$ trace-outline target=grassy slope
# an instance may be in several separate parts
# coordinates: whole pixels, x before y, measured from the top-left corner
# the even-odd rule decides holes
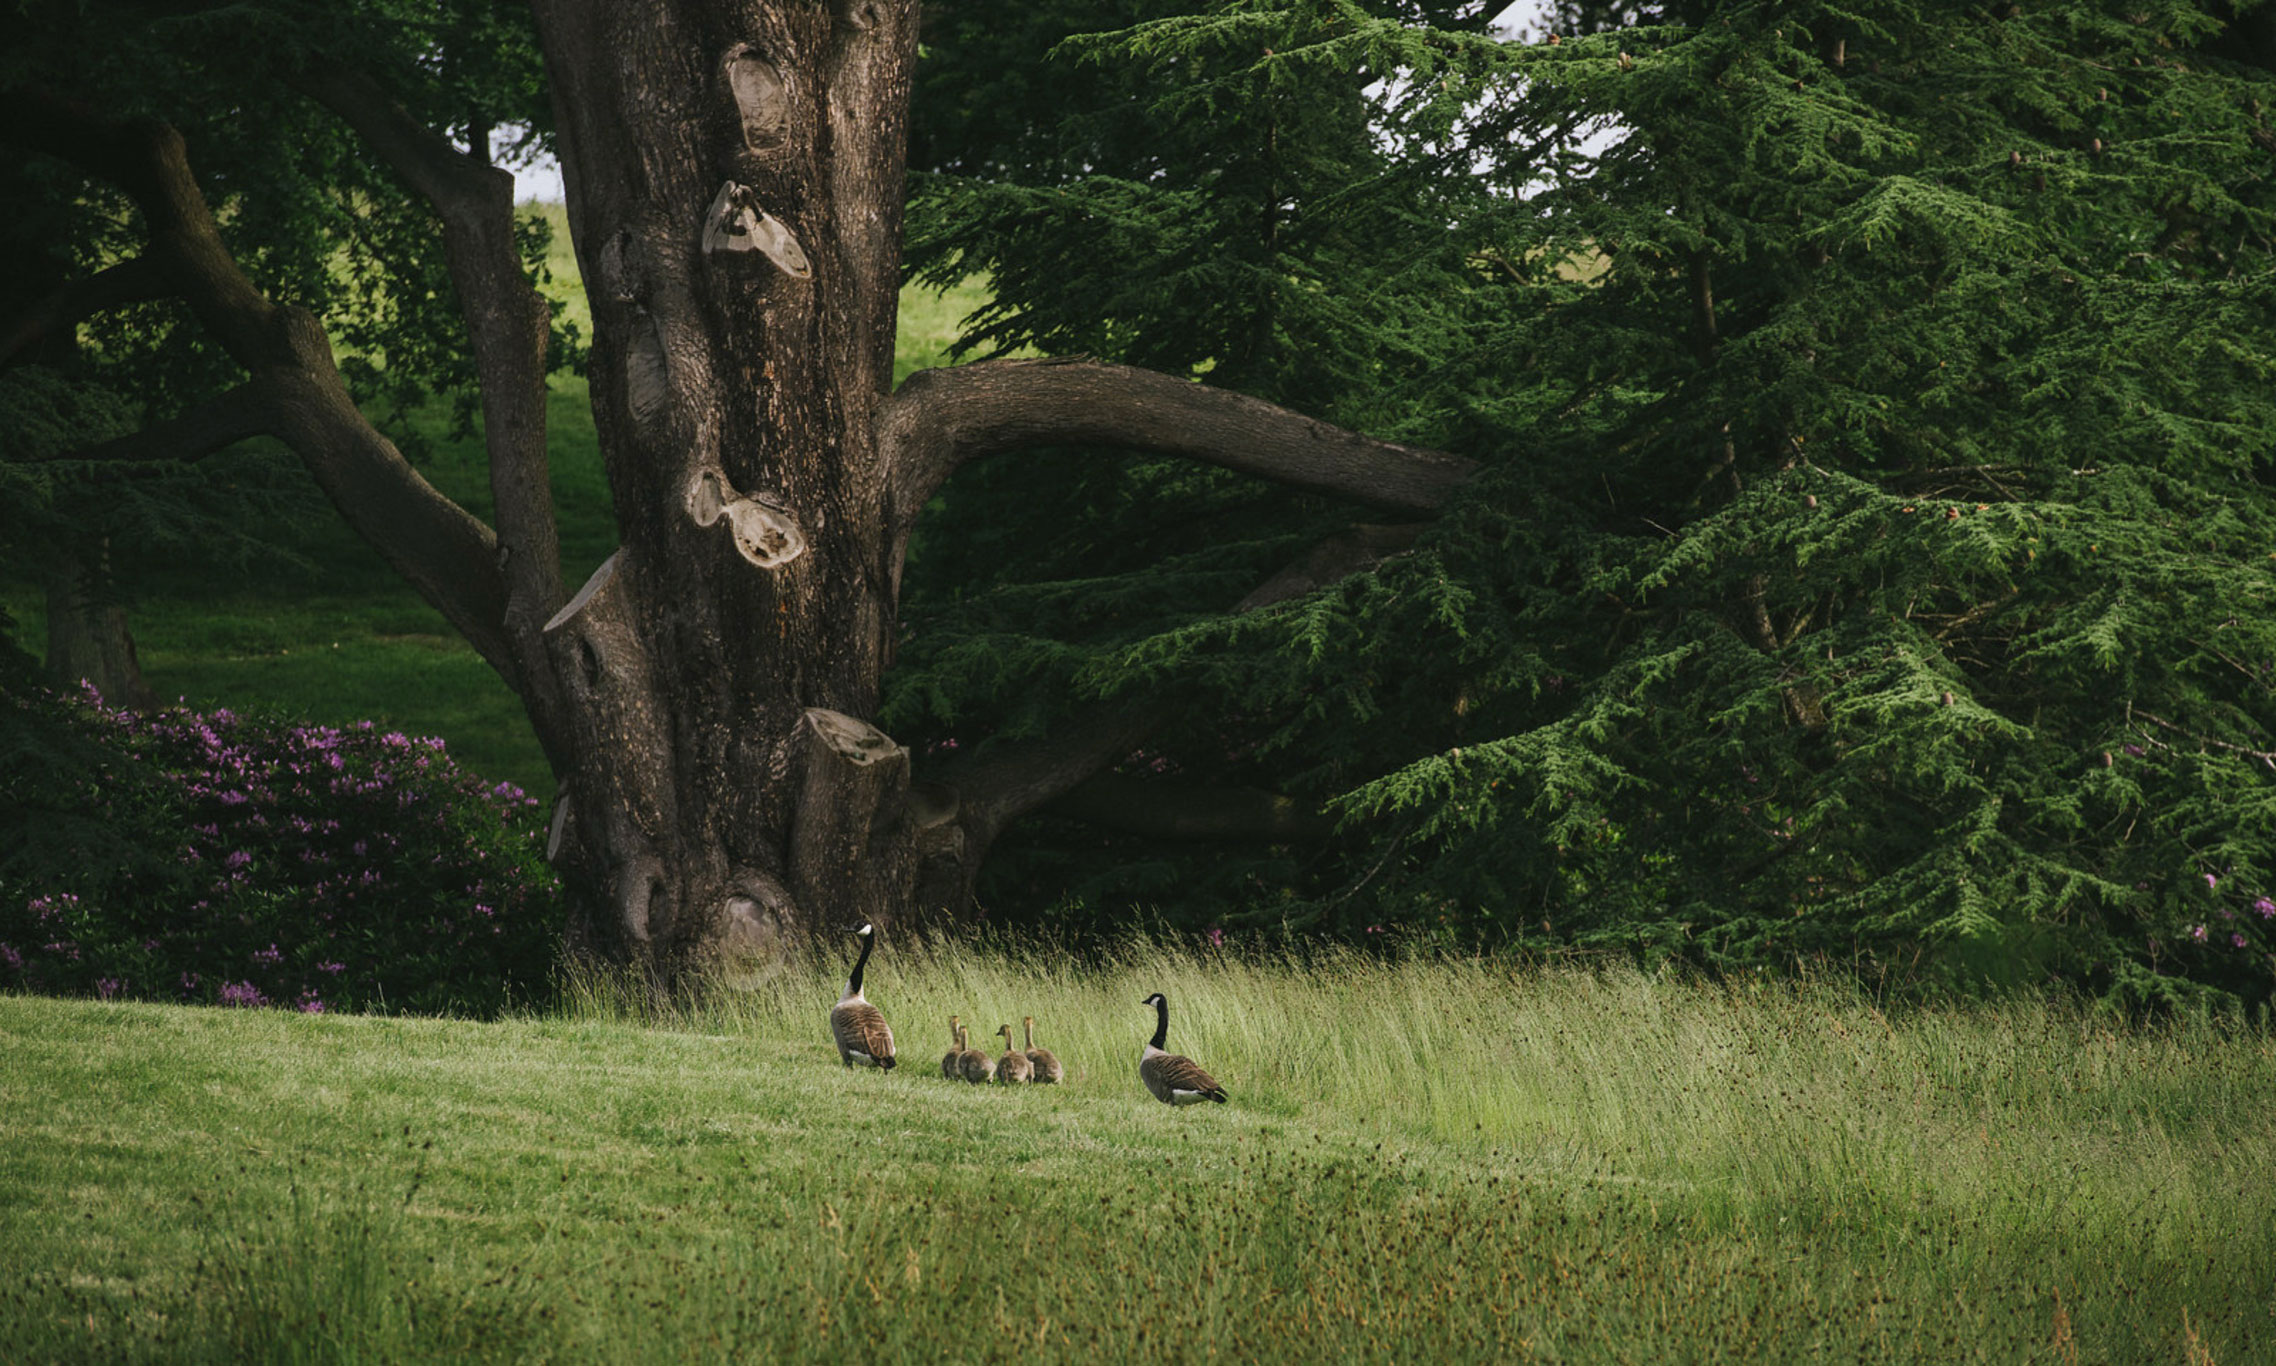
[[[2039,1002],[1933,1012],[1892,1020],[1828,988],[1710,991],[1638,979],[1325,960],[1310,973],[1142,951],[1106,968],[1045,970],[995,957],[880,954],[869,985],[900,1029],[903,1067],[888,1076],[839,1069],[821,1023],[841,965],[794,970],[714,997],[713,1007],[641,1021],[589,993],[566,1015],[492,1025],[0,999],[0,1359],[209,1359],[1055,1360],[1096,1354],[1265,1359],[2185,1361],[2248,1362],[2274,1338],[2276,1243],[2264,1183],[2276,1136],[2276,1046],[2196,1028],[2134,1035]],[[1005,1091],[943,1082],[936,1073],[949,1012],[990,1025],[1031,1012],[1072,1071],[1066,1086]],[[1143,1096],[1131,1072],[1154,986],[1172,992],[1173,1042],[1210,1064],[1235,1103],[1173,1113]]]
[[[551,795],[551,778],[514,695],[448,626],[335,518],[308,530],[302,550],[311,567],[244,582],[193,572],[184,584],[145,593],[130,616],[146,677],[161,697],[207,706],[277,710],[329,723],[372,718],[413,734],[442,736],[463,764],[490,778],[512,780],[542,797]],[[584,378],[556,376],[549,414],[549,442],[565,579],[576,586],[613,550],[616,538]],[[421,469],[432,482],[486,521],[492,509],[480,437],[451,440],[449,409],[441,403],[410,414],[410,422],[434,444]],[[975,287],[943,294],[915,288],[904,292],[895,382],[918,368],[944,363],[961,319],[982,297]],[[589,316],[560,206],[534,206],[553,218],[552,287],[581,331],[590,335]],[[20,641],[36,653],[45,643],[44,603],[24,585],[0,587],[22,627]]]

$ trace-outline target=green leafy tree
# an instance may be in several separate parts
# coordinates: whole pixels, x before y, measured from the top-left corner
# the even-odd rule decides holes
[[[1191,690],[1179,763],[1245,764],[1258,786],[1326,802],[1367,848],[1312,860],[1288,902],[1250,901],[1251,919],[1604,948],[1737,970],[1826,956],[1928,981],[2065,978],[2128,1000],[2268,997],[2276,885],[2269,384],[2271,86],[2265,15],[2220,6],[1695,4],[1570,14],[1524,45],[1412,27],[1347,4],[1252,4],[1143,26],[1078,50],[1152,72],[1156,118],[1253,118],[1348,71],[1396,74],[1358,95],[1374,144],[1287,212],[1366,228],[1293,234],[1271,276],[1317,320],[1288,337],[1362,362],[1318,375],[1310,402],[1490,462],[1468,497],[1375,571],[1272,610],[1078,634],[1039,614],[988,639],[973,628],[1036,585],[939,606],[940,671],[956,677],[960,633],[986,640],[995,696],[1023,699],[1030,676]],[[1077,328],[1101,352],[1193,341],[1190,363],[1265,389],[1288,375],[1239,351],[1236,328],[1182,332],[1176,263],[1236,257],[1180,238],[1240,197],[1190,164],[1125,187],[1036,176],[1016,187],[952,185],[929,202],[944,273],[968,263],[997,273],[988,345],[1048,344]],[[1209,498],[1183,489],[1153,501],[1160,524],[1181,527]],[[1120,898],[1181,879],[1134,858]],[[1211,743],[1208,726],[1242,718],[1243,744]],[[951,716],[944,685],[908,697]]]
[[[544,110],[529,32],[479,6],[412,7],[325,16],[286,8],[30,5],[1,20],[0,87],[61,99],[82,119],[161,118],[198,148],[197,169],[214,201],[216,236],[256,289],[309,311],[330,333],[349,394],[390,426],[410,403],[452,398],[465,428],[479,400],[475,361],[430,206],[310,93],[324,78],[327,55],[352,51],[376,68],[431,58],[434,69],[412,88],[447,134],[488,157],[494,129],[511,124],[542,141]],[[124,188],[67,175],[28,138],[0,142],[0,178],[13,208],[0,236],[17,268],[0,285],[0,400],[11,417],[0,434],[0,458],[52,494],[12,527],[10,571],[50,585],[50,662],[75,678],[86,663],[106,689],[140,682],[114,658],[130,648],[118,610],[140,587],[199,564],[239,568],[286,559],[299,526],[311,537],[332,520],[288,456],[228,447],[264,425],[236,364],[171,277],[182,264],[152,245]],[[545,223],[535,216],[507,229],[527,267],[542,263]],[[70,424],[51,418],[85,408],[117,410],[119,422]],[[574,339],[556,332],[554,354],[574,360]]]

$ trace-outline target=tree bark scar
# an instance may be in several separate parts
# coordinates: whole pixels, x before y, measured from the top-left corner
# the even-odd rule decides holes
[[[752,189],[730,179],[724,183],[707,213],[702,242],[703,256],[714,262],[749,263],[745,268],[753,267],[759,259],[768,261],[793,279],[811,279],[812,271],[806,254],[789,227],[760,207]]]
[[[722,64],[723,81],[738,112],[743,146],[750,152],[764,155],[781,149],[787,122],[788,85],[781,71],[755,46],[746,43],[729,50]]]
[[[698,527],[709,527],[724,519],[728,523],[738,553],[755,566],[772,571],[781,568],[802,556],[809,547],[808,537],[779,497],[762,492],[747,496],[737,492],[722,471],[709,467],[700,469],[687,487],[686,510]]]
[[[857,718],[826,708],[808,708],[804,714],[808,723],[822,740],[848,762],[861,767],[901,753],[901,747],[883,732]]]
[[[644,430],[654,429],[658,419],[667,411],[670,390],[669,370],[661,337],[653,319],[642,312],[635,321],[624,367],[627,405],[635,424]]]
[[[808,543],[799,528],[788,516],[754,499],[736,499],[726,505],[725,512],[732,529],[737,550],[746,560],[763,569],[778,569],[804,554]]]
[[[716,470],[704,469],[690,483],[687,500],[687,509],[692,520],[700,527],[711,527],[724,515],[726,496],[723,490],[724,480]]]
[[[549,825],[545,854],[548,863],[557,862],[571,815],[570,796],[565,792],[558,795]]]

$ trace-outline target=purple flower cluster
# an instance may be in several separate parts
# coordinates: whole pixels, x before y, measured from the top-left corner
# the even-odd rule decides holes
[[[256,1007],[268,1004],[267,998],[251,982],[228,982],[220,987],[220,1003],[225,1006]]]
[[[552,960],[556,883],[541,859],[537,802],[510,783],[487,784],[456,767],[439,740],[414,738],[364,722],[342,727],[283,724],[176,708],[146,715],[107,708],[90,692],[72,709],[77,725],[160,782],[92,797],[106,826],[130,832],[151,858],[132,870],[55,869],[48,886],[0,887],[0,987],[324,1012],[339,1009],[481,1010],[542,991]]]
[[[2189,925],[2184,933],[2192,943],[2231,950],[2265,950],[2276,946],[2276,909],[2276,900],[2267,895],[2258,895],[2242,906],[2242,913],[2234,904],[2217,904],[2210,919]],[[2214,872],[2203,872],[2200,877],[2206,892],[2218,896],[2222,878]]]

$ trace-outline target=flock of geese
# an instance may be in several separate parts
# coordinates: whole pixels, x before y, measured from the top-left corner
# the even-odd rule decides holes
[[[950,1016],[952,1045],[940,1063],[942,1077],[972,1083],[1059,1083],[1065,1070],[1054,1054],[1033,1044],[1033,1016],[1023,1016],[1024,1046],[1014,1048],[1008,1023],[994,1032],[1003,1038],[1006,1050],[997,1059],[969,1046],[961,1016]],[[889,1070],[895,1066],[894,1040],[880,1010],[863,996],[863,974],[875,942],[872,924],[863,923],[855,932],[863,941],[844,991],[829,1015],[832,1034],[843,1063]],[[1210,1075],[1190,1058],[1165,1051],[1169,1008],[1164,994],[1155,992],[1142,1003],[1156,1009],[1156,1028],[1140,1055],[1138,1074],[1149,1093],[1164,1103],[1176,1106],[1208,1101],[1225,1104],[1228,1095]]]

